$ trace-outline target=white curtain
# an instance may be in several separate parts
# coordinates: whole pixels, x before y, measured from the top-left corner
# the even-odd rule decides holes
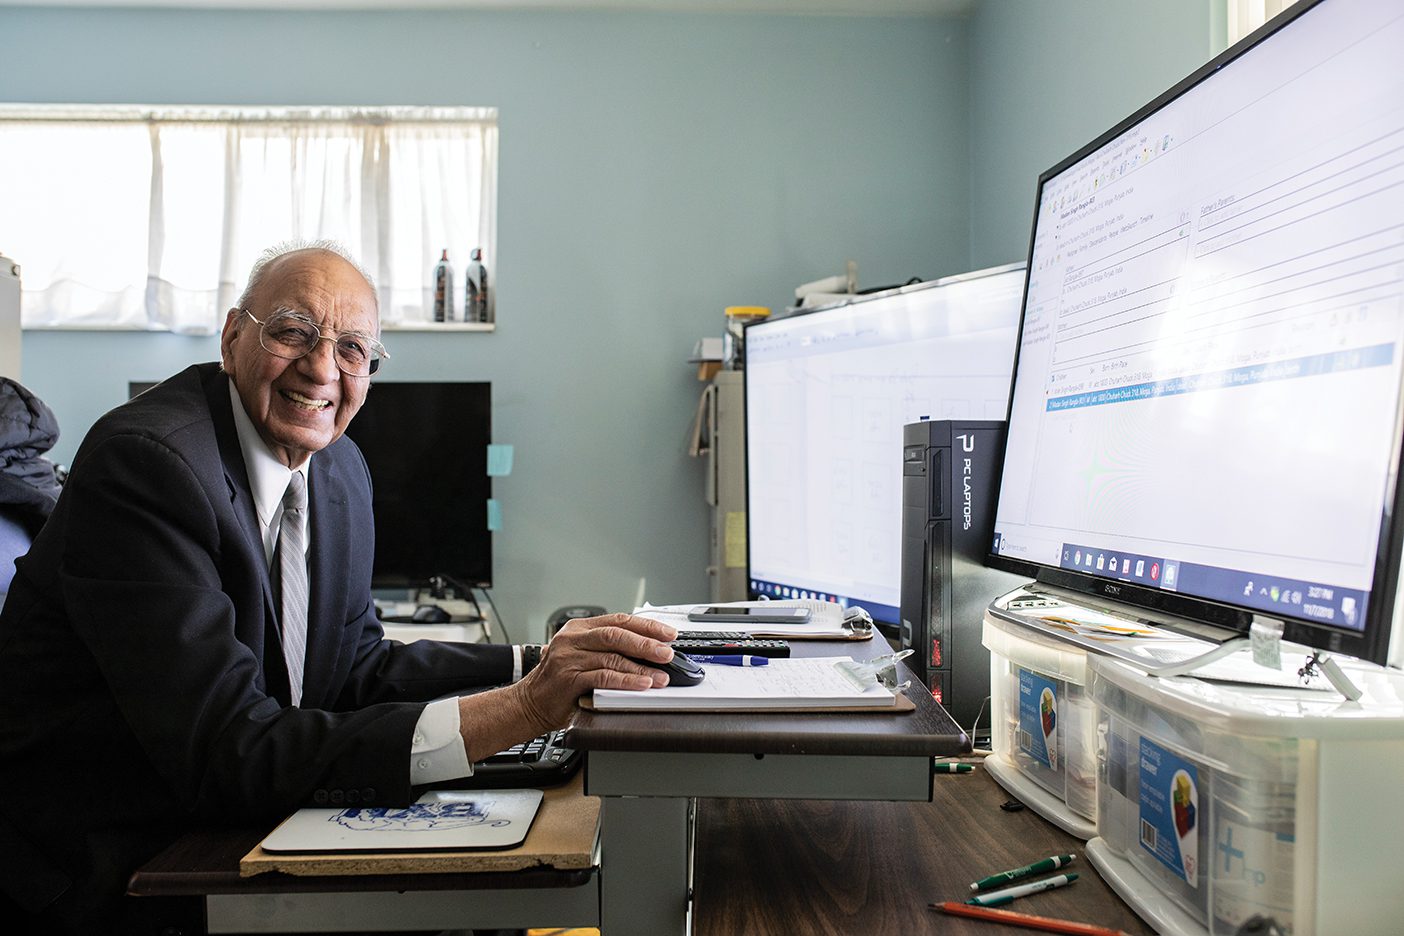
[[[495,265],[497,128],[495,109],[463,108],[352,110],[53,108],[0,106],[0,251],[22,264],[24,326],[143,328],[202,334],[214,333],[241,291],[250,266],[264,248],[287,239],[333,238],[344,243],[376,278],[384,323],[427,321],[433,267],[444,248],[460,271],[474,248],[482,248],[488,265]]]

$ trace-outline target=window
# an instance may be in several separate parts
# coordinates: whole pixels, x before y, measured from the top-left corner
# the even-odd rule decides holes
[[[1228,44],[1231,45],[1261,26],[1269,19],[1293,4],[1296,0],[1228,0]]]
[[[433,268],[444,248],[460,271],[477,247],[490,265],[496,258],[497,112],[490,108],[279,109],[8,106],[0,107],[0,247],[22,265],[24,327],[115,327],[211,334],[242,291],[249,268],[263,248],[291,238],[333,238],[345,244],[377,281],[383,323],[417,323],[430,319]]]

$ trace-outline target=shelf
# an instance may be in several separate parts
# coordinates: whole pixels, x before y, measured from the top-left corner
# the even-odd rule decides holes
[[[407,321],[401,322],[382,322],[382,332],[494,332],[496,323]]]

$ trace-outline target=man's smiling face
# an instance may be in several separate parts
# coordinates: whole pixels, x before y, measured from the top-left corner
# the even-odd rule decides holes
[[[221,341],[222,362],[255,428],[280,460],[289,467],[298,467],[313,453],[338,440],[366,397],[369,379],[344,374],[336,364],[333,341],[319,341],[306,356],[292,361],[267,352],[260,343],[260,326],[241,310],[233,310],[227,318]],[[338,332],[357,332],[372,336],[378,334],[378,315],[375,294],[365,279],[349,262],[328,250],[311,249],[292,252],[271,261],[248,304],[248,312],[261,322],[280,312],[296,312],[315,322],[325,336]]]

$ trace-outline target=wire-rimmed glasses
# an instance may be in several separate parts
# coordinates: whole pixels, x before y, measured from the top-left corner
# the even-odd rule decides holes
[[[275,312],[264,321],[260,321],[247,309],[240,309],[260,327],[260,343],[264,350],[280,358],[294,360],[304,357],[322,340],[331,341],[334,347],[334,359],[341,372],[354,377],[368,377],[377,372],[382,360],[389,357],[388,351],[378,340],[366,334],[357,332],[334,332],[324,335],[317,324],[301,313],[286,310]]]

